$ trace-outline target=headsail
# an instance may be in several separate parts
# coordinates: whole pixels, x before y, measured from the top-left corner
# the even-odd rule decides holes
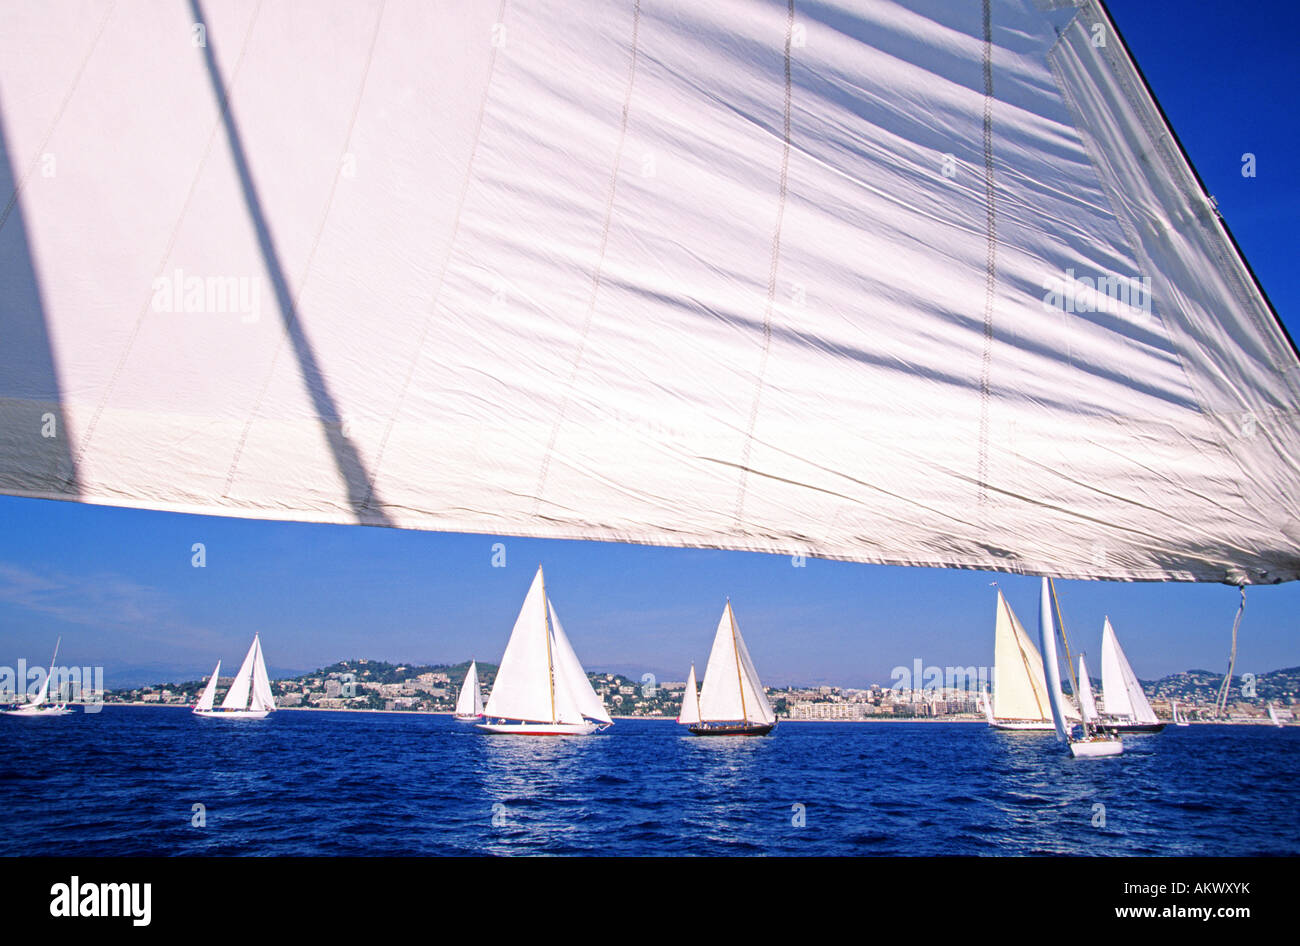
[[[682,708],[676,721],[684,725],[691,725],[701,722],[700,716],[699,695],[694,665],[692,664],[683,694]]]
[[[203,690],[197,703],[195,709],[199,711],[209,711],[213,709],[220,670],[221,662],[218,661],[210,678]]]
[[[1078,697],[1082,721],[1086,724],[1093,724],[1098,721],[1099,716],[1092,689],[1084,654],[1080,653],[1078,657],[1078,666],[1077,677],[1079,690]]]
[[[992,714],[998,719],[1051,721],[1051,709],[1042,657],[999,588],[997,595],[995,625],[995,663]],[[1062,698],[1061,705],[1067,719],[1078,720],[1079,716],[1072,704]]]
[[[1098,0],[880,1],[867,4],[715,3],[609,4],[299,0],[268,6],[195,1],[204,44],[146,4],[81,3],[7,4],[0,26],[0,285],[6,286],[0,352],[0,492],[16,495],[219,515],[809,554],[854,561],[996,569],[1078,578],[1276,582],[1300,577],[1300,362]],[[113,142],[112,187],[85,169]]]

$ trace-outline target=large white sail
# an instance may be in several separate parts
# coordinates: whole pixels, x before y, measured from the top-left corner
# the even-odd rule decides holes
[[[543,573],[539,566],[514,625],[494,681],[485,712],[490,717],[535,721],[558,721],[558,712],[552,682],[552,658]]]
[[[555,664],[559,671],[557,678],[562,680],[582,716],[608,723],[612,720],[600,697],[595,692],[586,673],[565,633],[554,608],[548,598],[548,605],[554,645]]]
[[[214,704],[218,680],[220,672],[221,662],[218,661],[210,678],[203,690],[197,703],[195,709],[199,711],[212,711]]]
[[[677,719],[680,724],[687,725],[693,725],[701,722],[700,713],[699,694],[694,665],[692,663],[685,687],[681,710]]]
[[[697,2],[300,0],[257,5],[200,0],[161,16],[153,4],[50,0],[0,10],[0,274],[0,491],[8,494],[218,515],[781,552],[869,562],[996,569],[1078,578],[1277,582],[1300,576],[1300,362],[1098,0],[878,1],[821,8],[783,0]]]
[[[472,661],[458,695],[455,711],[455,715],[465,717],[475,717],[483,714],[483,704],[476,666],[476,662]]]
[[[1064,710],[1065,703],[1061,690],[1055,626],[1052,615],[1050,586],[1048,578],[1042,578],[1041,585],[1039,615],[1039,638],[1051,710],[1051,716],[1058,740],[1069,741],[1071,728],[1070,721],[1065,717]]]
[[[1104,621],[1102,644],[1102,684],[1103,700],[1108,716],[1127,717],[1144,724],[1156,724],[1158,720],[1119,643],[1108,617]]]
[[[257,651],[257,640],[256,636],[238,670],[226,695],[221,704],[224,710],[245,710],[249,708],[249,699],[252,686],[253,669]]]
[[[997,607],[995,621],[995,661],[992,709],[994,717],[1000,720],[1051,721],[1051,706],[1044,674],[1042,657],[999,588],[997,595]],[[1063,698],[1061,704],[1067,719],[1079,720],[1078,711]]]
[[[251,692],[249,709],[255,711],[275,711],[275,701],[270,686],[269,678],[260,643],[260,637],[255,636],[254,643],[254,658],[251,677]]]
[[[774,716],[740,635],[729,600],[718,625],[709,658],[699,699],[699,713],[703,722],[728,721],[773,722]]]

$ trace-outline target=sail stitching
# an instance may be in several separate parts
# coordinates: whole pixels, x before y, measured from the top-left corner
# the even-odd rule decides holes
[[[439,270],[425,323],[413,350],[400,391],[377,448],[361,509],[363,513],[370,508],[375,486],[391,434],[402,409],[437,312],[446,273],[458,239],[462,214],[473,173],[482,133],[485,114],[496,66],[498,47],[495,43],[489,56],[487,75],[474,128],[473,138],[451,228],[449,240]],[[501,0],[497,16],[497,25],[504,26],[507,0]]]
[[[615,151],[605,204],[601,236],[596,263],[593,269],[588,305],[577,351],[570,372],[559,412],[553,423],[543,458],[534,495],[533,516],[538,515],[549,473],[549,467],[560,429],[566,417],[575,383],[585,357],[589,335],[594,321],[597,299],[600,289],[628,124],[637,66],[639,46],[638,42],[641,7],[640,0],[634,3],[629,72],[622,109],[619,136]]]
[[[788,188],[788,171],[791,143],[792,68],[791,54],[795,9],[794,0],[789,0],[784,51],[783,145],[779,181],[778,206],[772,241],[763,325],[763,345],[740,464],[740,474],[735,513],[735,525],[742,529],[750,459],[757,416],[765,383],[765,375],[770,353],[772,334],[772,320],[781,247],[781,235]]]
[[[258,397],[249,413],[232,457],[222,496],[229,496],[253,423],[259,414],[274,375],[286,340],[290,336],[288,331],[279,338]],[[344,154],[348,150],[363,99],[385,10],[385,3],[381,1],[370,40],[365,64],[344,139]],[[341,172],[336,171],[326,198],[322,215],[302,270],[302,276],[291,306],[295,311],[303,295],[315,256],[332,208]],[[368,488],[362,508],[368,505],[372,490]],[[322,422],[339,421],[337,417],[331,418],[321,417]],[[224,108],[229,108],[228,91],[227,99],[223,104]]]
[[[2,230],[13,209],[16,205],[21,192],[25,187],[41,158],[48,150],[49,142],[61,121],[67,106],[79,86],[87,64],[97,47],[115,8],[115,4],[110,4],[89,47],[74,76],[71,84],[52,120],[42,141],[21,181],[17,182],[13,192],[0,215],[0,230]]]
[[[991,1],[983,0],[983,78],[984,84],[983,139],[987,242],[986,250],[985,297],[983,317],[983,347],[980,384],[979,452],[977,466],[978,501],[982,505],[988,501],[988,452],[991,362],[993,339],[993,311],[996,282],[996,222],[994,168],[992,145],[992,122],[993,90]]]
[[[222,125],[221,113],[228,105],[229,91],[237,80],[253,29],[259,17],[262,5],[259,1],[245,31],[229,82],[224,90],[219,109],[202,156],[197,167],[157,268],[160,273],[172,253],[180,229],[212,152],[218,131]],[[123,349],[88,425],[82,435],[68,475],[63,484],[63,490],[70,489],[77,476],[86,452],[94,435],[103,412],[139,336],[152,303],[152,287],[150,298],[140,310],[131,334]]]

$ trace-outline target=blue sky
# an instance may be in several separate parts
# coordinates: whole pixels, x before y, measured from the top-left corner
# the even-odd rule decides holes
[[[544,562],[550,595],[586,667],[682,680],[691,661],[703,666],[725,597],[729,595],[760,672],[767,683],[888,684],[892,667],[913,663],[980,666],[992,663],[993,580],[999,580],[1027,627],[1035,627],[1037,579],[978,572],[892,568],[811,560],[795,569],[787,557],[210,518],[0,497],[0,663],[47,660],[56,634],[64,635],[62,662],[105,666],[108,685],[205,675],[215,661],[237,662],[258,630],[272,669],[310,669],[351,655],[417,663],[498,658],[536,566]],[[1291,99],[1300,84],[1300,59],[1291,47],[1300,31],[1300,10],[1289,3],[1190,6],[1170,0],[1111,0],[1108,6],[1189,153],[1293,337],[1300,334],[1300,281],[1295,274],[1300,196],[1296,160],[1300,134]],[[1238,592],[1223,586],[1062,582],[1058,585],[1072,644],[1097,653],[1103,616],[1109,614],[1138,674],[1145,679],[1189,668],[1224,669]],[[1300,582],[1249,590],[1237,671],[1261,671],[1300,664]],[[206,545],[207,568],[191,567],[191,545]],[[1243,152],[1256,155],[1257,177],[1241,176]],[[493,543],[505,544],[506,568],[491,567]]]

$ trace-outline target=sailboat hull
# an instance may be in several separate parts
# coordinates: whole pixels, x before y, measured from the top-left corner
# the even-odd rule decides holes
[[[30,705],[3,711],[2,715],[18,718],[41,718],[68,715],[73,711],[64,705],[34,706]]]
[[[996,720],[990,724],[993,728],[1008,731],[1045,731],[1049,732],[1054,730],[1054,725],[1051,720],[1037,721],[1007,720]]]
[[[1146,724],[1142,723],[1110,723],[1103,721],[1097,724],[1097,728],[1104,732],[1120,734],[1126,733],[1133,734],[1153,734],[1161,732],[1167,724],[1163,723]]]
[[[690,733],[697,736],[762,736],[771,733],[776,724],[741,723],[743,724],[695,724],[688,727]]]
[[[200,717],[222,719],[265,719],[271,711],[265,710],[223,710],[215,708],[211,710],[193,710],[193,714]]]
[[[454,715],[453,718],[457,723],[474,724],[480,723],[483,720],[484,716],[480,714],[478,715]]]
[[[1122,754],[1123,748],[1122,740],[1118,739],[1113,740],[1079,741],[1070,743],[1071,754],[1076,758],[1089,758],[1113,756]]]
[[[475,727],[480,731],[493,734],[543,736],[584,736],[592,734],[603,729],[605,725],[589,722],[579,724],[515,722],[505,723],[480,723]]]

